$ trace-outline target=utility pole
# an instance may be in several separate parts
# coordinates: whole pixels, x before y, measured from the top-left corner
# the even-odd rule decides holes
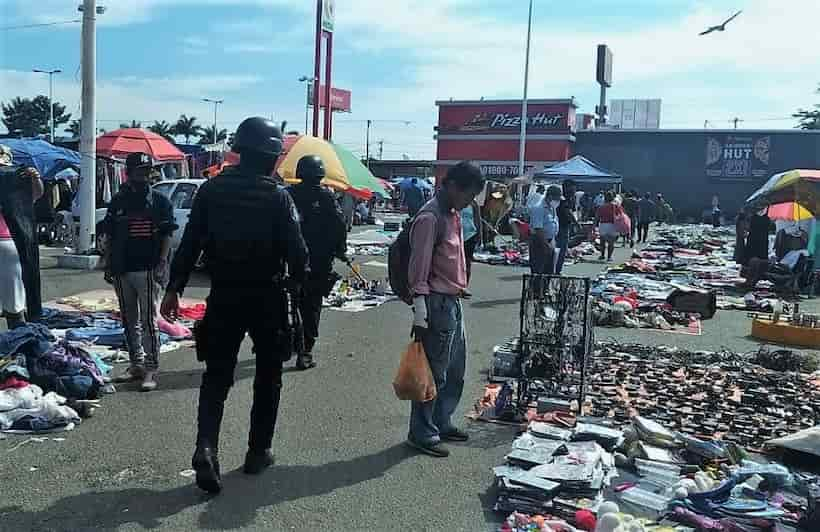
[[[81,178],[79,194],[80,216],[80,229],[77,250],[78,254],[89,254],[94,247],[96,219],[96,46],[96,16],[105,13],[105,7],[96,5],[96,0],[84,0],[79,9],[82,11],[82,60],[82,106],[80,151],[81,155]]]
[[[709,120],[705,120],[704,123],[703,128],[706,129],[707,129],[709,124]]]
[[[203,98],[203,101],[214,104],[213,136],[212,141],[215,149],[217,142],[218,137],[217,122],[217,111],[218,105],[222,104],[225,101],[222,99],[217,99]],[[210,161],[213,166],[214,163],[214,151],[211,151]]]
[[[299,82],[304,83],[306,87],[305,110],[305,125],[304,134],[308,136],[309,120],[309,109],[311,102],[310,94],[312,85],[314,81],[313,77],[306,76],[302,76],[299,78]]]
[[[383,159],[383,155],[384,139],[382,139],[378,141],[379,147],[379,160],[381,160]]]
[[[528,123],[527,107],[529,66],[532,22],[533,0],[529,0],[529,7],[528,23],[525,60],[524,84],[522,105],[521,118],[521,128],[519,154],[519,176],[524,174],[526,138],[526,130]]]
[[[732,121],[734,124],[734,129],[738,129],[738,123],[742,120],[737,117],[735,117]]]
[[[49,77],[49,114],[50,134],[49,141],[53,143],[54,141],[54,131],[55,127],[54,122],[54,113],[53,90],[53,75],[63,72],[59,69],[47,70],[33,69],[33,72],[38,73],[47,74]]]
[[[370,167],[370,132],[372,120],[368,119],[366,122],[366,165],[369,171]]]

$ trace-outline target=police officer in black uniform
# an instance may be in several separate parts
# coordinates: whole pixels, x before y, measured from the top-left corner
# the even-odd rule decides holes
[[[288,189],[299,212],[302,233],[309,250],[311,274],[305,283],[300,305],[300,311],[304,328],[304,351],[297,354],[297,369],[305,370],[315,366],[315,362],[312,351],[317,339],[323,298],[329,295],[338,277],[333,270],[333,259],[337,258],[346,261],[346,245],[347,233],[344,217],[332,193],[321,187],[320,183],[326,174],[322,159],[314,155],[301,157],[297,164],[296,177],[302,181]]]
[[[206,363],[200,390],[196,447],[192,462],[198,487],[213,494],[222,490],[218,457],[219,433],[226,398],[231,387],[239,349],[247,331],[253,341],[256,357],[253,404],[250,419],[249,447],[244,464],[244,473],[257,474],[274,462],[270,450],[279,404],[283,361],[290,358],[291,339],[288,334],[287,301],[284,285],[285,264],[291,281],[301,284],[307,272],[307,251],[300,229],[296,209],[289,195],[269,177],[282,150],[282,134],[273,122],[256,117],[243,120],[236,132],[232,149],[242,155],[239,166],[229,168],[199,187],[181,243],[172,264],[169,284],[161,308],[162,315],[171,320],[178,315],[179,298],[201,253],[205,253],[212,284],[205,317],[196,327],[197,357]]]

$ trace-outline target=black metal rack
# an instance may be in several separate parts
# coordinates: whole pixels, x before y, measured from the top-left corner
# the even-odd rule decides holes
[[[523,275],[520,309],[520,346],[523,374],[518,383],[518,404],[520,409],[526,410],[526,406],[541,397],[571,402],[577,400],[579,406],[583,404],[586,392],[593,342],[594,328],[592,317],[590,294],[591,283],[590,278],[546,275]]]

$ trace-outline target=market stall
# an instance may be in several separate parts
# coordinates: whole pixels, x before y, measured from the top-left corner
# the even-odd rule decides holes
[[[675,347],[600,342],[592,344],[591,307],[588,280],[550,276],[524,276],[519,334],[493,349],[489,385],[468,416],[473,420],[511,425],[521,428],[502,464],[492,469],[493,482],[487,498],[503,520],[500,531],[690,532],[695,531],[728,532],[782,530],[820,530],[820,478],[804,469],[788,467],[780,460],[784,449],[799,453],[807,464],[820,455],[815,424],[820,418],[820,393],[816,359],[786,349],[764,348],[748,353],[689,351]]]

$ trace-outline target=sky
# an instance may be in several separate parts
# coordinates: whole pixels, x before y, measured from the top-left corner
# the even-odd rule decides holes
[[[736,116],[741,128],[793,128],[792,112],[816,104],[820,72],[819,0],[535,0],[529,90],[530,98],[577,98],[580,112],[593,112],[598,96],[595,72],[596,45],[606,42],[614,52],[614,72],[610,98],[662,98],[661,127],[674,128],[729,127]],[[109,130],[134,119],[146,126],[158,119],[174,122],[180,114],[195,115],[205,127],[213,122],[213,107],[201,98],[223,98],[217,117],[220,128],[232,130],[247,116],[259,115],[289,121],[288,129],[304,130],[305,87],[297,78],[313,73],[314,0],[101,0],[108,10],[97,19],[97,126]],[[353,113],[334,114],[334,140],[362,156],[366,149],[365,121],[371,120],[371,153],[378,155],[381,140],[384,159],[435,159],[436,99],[520,98],[522,94],[528,0],[336,0],[333,71],[334,86],[351,90]],[[80,23],[23,29],[16,26],[76,20],[78,0],[0,0],[0,101],[48,93],[48,78],[30,69],[63,69],[55,78],[55,101],[65,104],[75,119],[80,117]],[[722,32],[700,37],[697,33],[742,9],[743,13]]]

